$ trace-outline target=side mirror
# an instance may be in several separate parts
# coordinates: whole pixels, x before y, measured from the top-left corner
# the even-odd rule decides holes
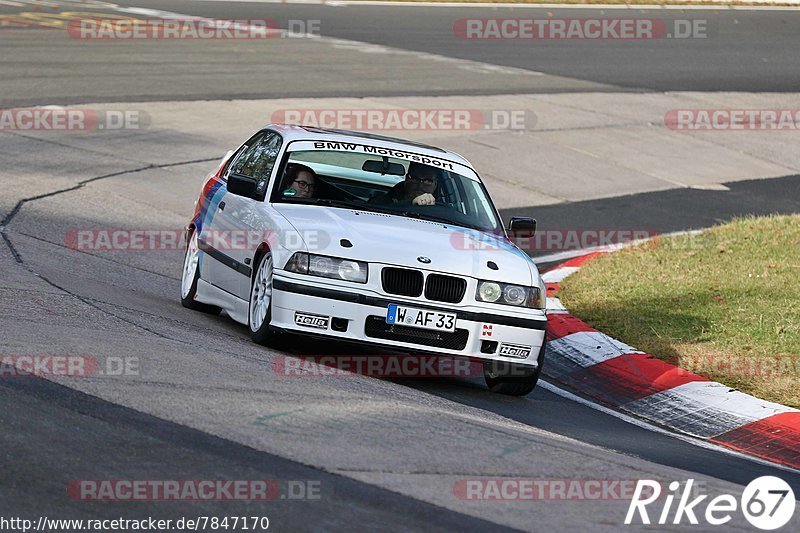
[[[232,173],[228,176],[227,183],[227,188],[230,193],[241,196],[250,198],[254,198],[256,193],[257,183],[255,179],[241,174]]]
[[[537,227],[537,223],[536,219],[529,217],[512,217],[509,222],[508,229],[511,234],[522,233],[529,233],[531,237],[535,234]]]

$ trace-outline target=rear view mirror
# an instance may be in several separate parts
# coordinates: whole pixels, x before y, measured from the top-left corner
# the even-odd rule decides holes
[[[402,164],[388,162],[388,160],[366,160],[362,166],[362,170],[368,172],[378,173],[382,175],[388,175],[405,176],[405,169]]]
[[[240,174],[233,173],[228,176],[227,184],[227,188],[230,193],[241,196],[250,198],[254,198],[257,186],[257,181],[253,178]]]
[[[532,236],[536,233],[537,223],[536,219],[529,217],[512,217],[509,222],[508,229],[510,233],[514,234],[523,233],[528,234]]]

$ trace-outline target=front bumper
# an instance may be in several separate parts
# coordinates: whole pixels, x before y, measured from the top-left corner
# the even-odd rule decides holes
[[[404,351],[456,355],[486,360],[510,362],[532,367],[537,366],[540,349],[545,340],[546,318],[543,312],[533,312],[528,316],[512,316],[493,313],[474,307],[449,308],[442,304],[399,297],[379,295],[367,291],[359,292],[304,279],[300,280],[281,276],[277,270],[274,275],[271,326],[278,329],[304,334],[332,337]],[[456,333],[451,333],[387,324],[386,319],[389,304],[396,304],[457,314]],[[298,319],[298,313],[304,315],[306,319]]]

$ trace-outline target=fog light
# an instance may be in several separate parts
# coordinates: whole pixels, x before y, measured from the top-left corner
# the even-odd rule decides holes
[[[331,323],[331,329],[338,332],[343,332],[347,331],[349,322],[346,318],[334,317]]]
[[[496,341],[483,340],[481,343],[481,347],[480,352],[486,354],[493,354],[497,351],[498,342]]]

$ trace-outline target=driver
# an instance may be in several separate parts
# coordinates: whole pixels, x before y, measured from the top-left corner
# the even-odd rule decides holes
[[[436,168],[412,161],[409,165],[405,180],[399,183],[392,188],[382,200],[393,203],[411,203],[414,205],[434,205],[436,201],[435,193],[438,186],[438,178],[439,172]]]

